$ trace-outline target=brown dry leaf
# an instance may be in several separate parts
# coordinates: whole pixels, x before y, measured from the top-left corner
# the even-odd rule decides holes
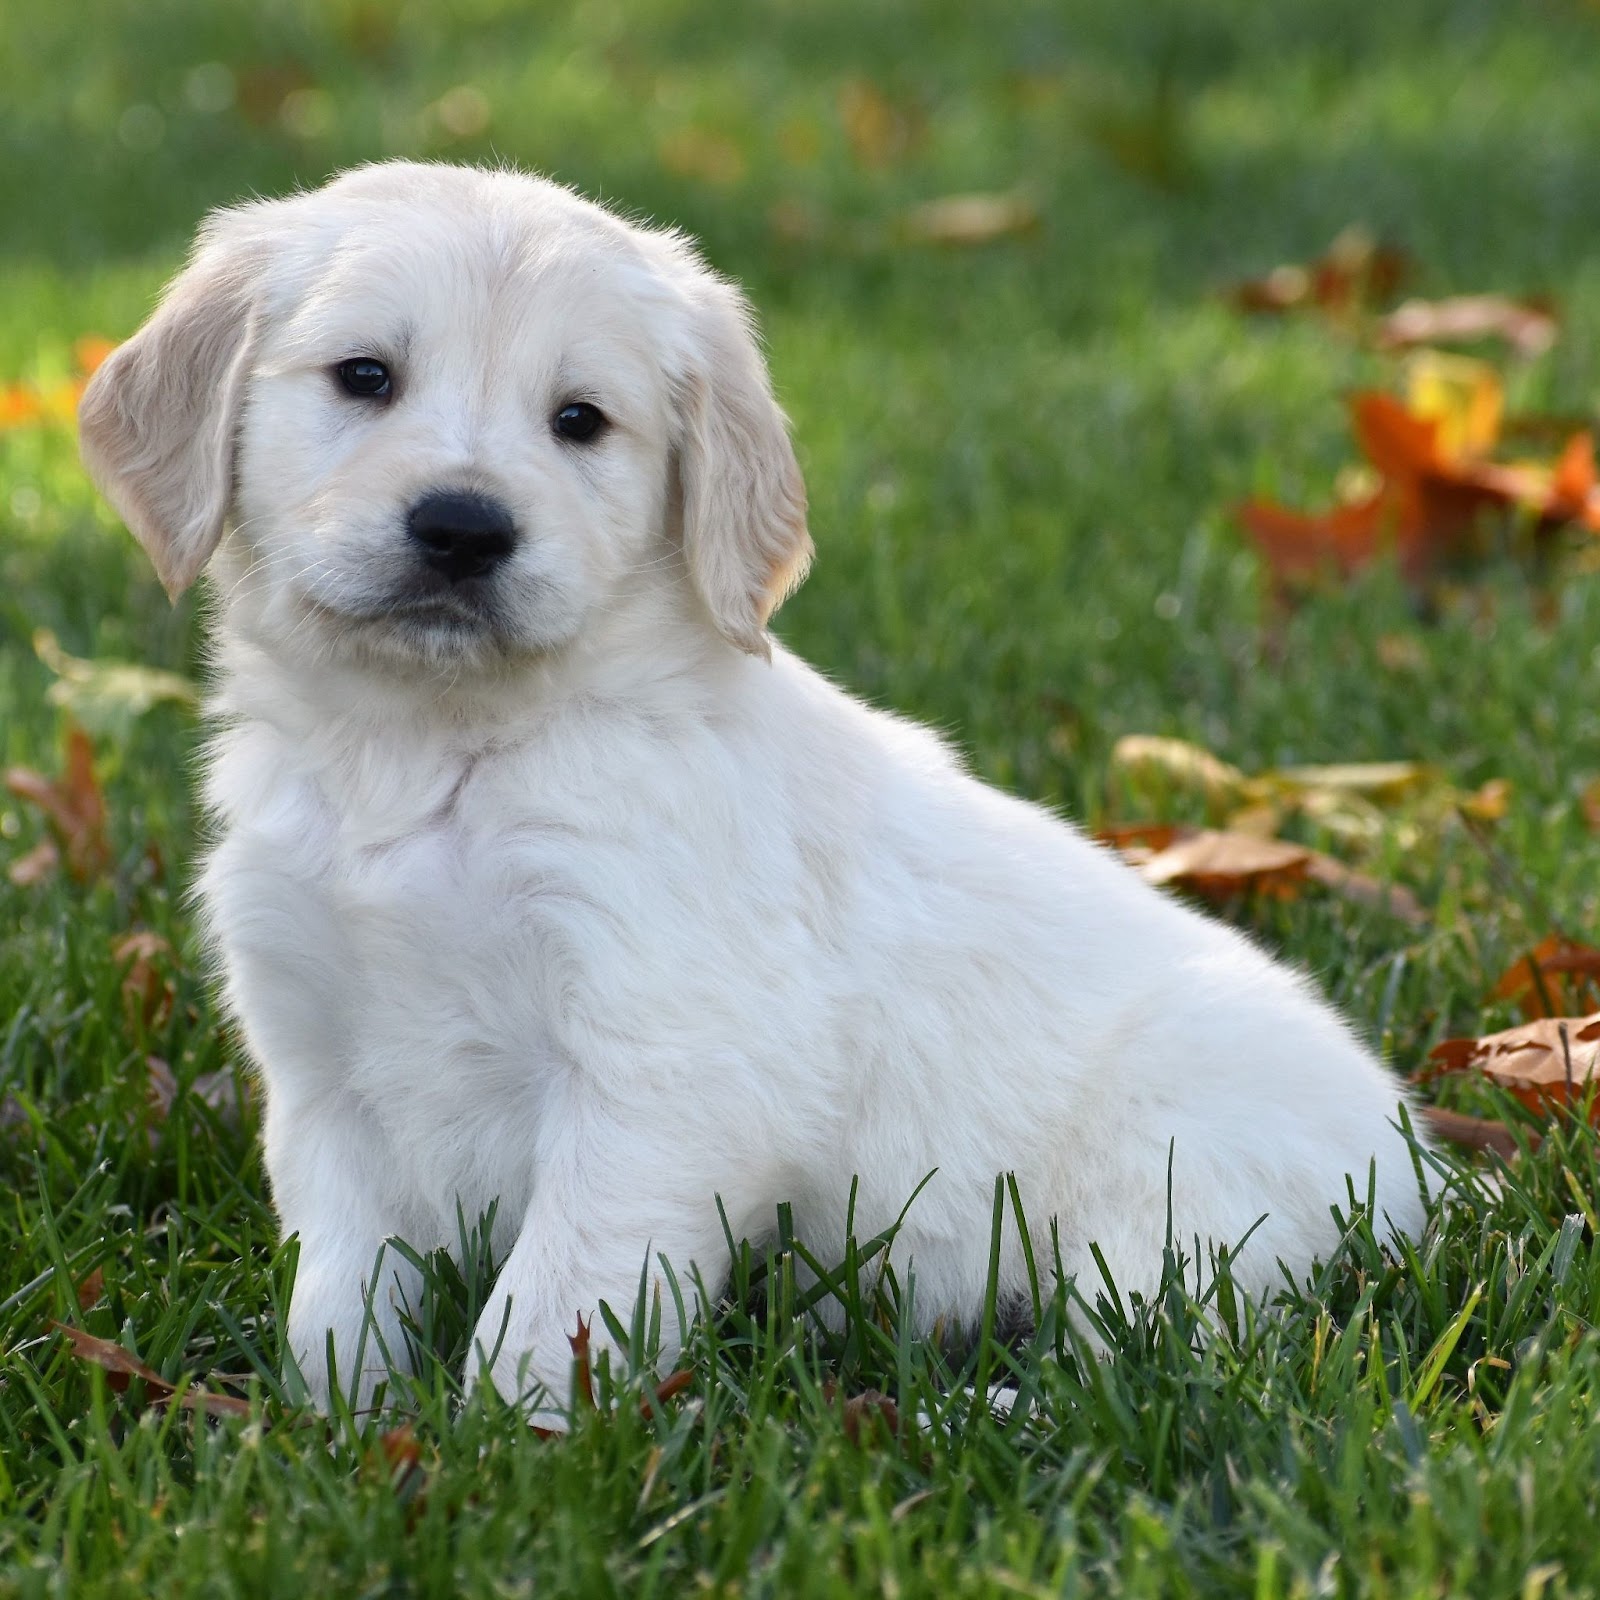
[[[1586,783],[1581,793],[1580,804],[1585,821],[1591,831],[1600,832],[1600,777],[1595,777]]]
[[[104,1273],[102,1267],[97,1266],[76,1285],[76,1297],[81,1310],[87,1311],[101,1296],[104,1286]]]
[[[177,992],[172,978],[162,972],[161,967],[174,954],[169,941],[151,930],[137,930],[113,942],[112,959],[127,967],[121,986],[123,1005],[130,1028],[141,1022],[148,1030],[160,1029],[170,1017]]]
[[[1219,904],[1253,891],[1292,899],[1309,881],[1360,904],[1377,906],[1413,926],[1427,925],[1428,912],[1407,889],[1371,878],[1322,853],[1290,841],[1237,831],[1162,825],[1125,825],[1102,832],[1099,838],[1112,845],[1152,884],[1187,889]]]
[[[1323,256],[1308,264],[1281,266],[1262,278],[1243,281],[1228,291],[1228,297],[1241,311],[1277,313],[1312,308],[1333,316],[1343,316],[1390,300],[1409,267],[1404,253],[1381,244],[1365,229],[1356,224],[1340,232]]]
[[[243,1084],[233,1069],[225,1067],[196,1077],[189,1085],[188,1098],[201,1102],[211,1109],[225,1126],[236,1128],[240,1126],[251,1098],[248,1079]],[[161,1136],[160,1127],[169,1118],[178,1093],[179,1083],[168,1062],[152,1053],[146,1057],[148,1120],[149,1135],[152,1143],[158,1143]]]
[[[902,217],[902,234],[911,241],[947,245],[979,245],[1031,232],[1039,226],[1040,214],[1036,203],[1026,195],[1016,191],[1000,193],[976,193],[946,196],[912,208]]]
[[[893,1399],[874,1389],[869,1389],[842,1399],[840,1406],[842,1427],[846,1440],[858,1447],[870,1446],[897,1437],[900,1431],[900,1420],[897,1406]],[[822,1385],[822,1396],[829,1406],[841,1401],[842,1391],[836,1381],[829,1379]]]
[[[1196,743],[1164,736],[1133,734],[1118,738],[1110,758],[1111,770],[1123,778],[1135,792],[1146,794],[1176,791],[1199,794],[1215,816],[1243,804],[1250,797],[1249,781],[1243,771]]]
[[[1401,885],[1385,882],[1351,868],[1334,858],[1319,852],[1312,852],[1306,870],[1309,878],[1342,897],[1357,903],[1382,909],[1399,920],[1418,928],[1427,926],[1432,919],[1427,910],[1411,891]]]
[[[1531,359],[1552,347],[1560,327],[1554,308],[1540,299],[1520,300],[1497,294],[1451,296],[1436,301],[1408,300],[1380,321],[1376,342],[1383,349],[1409,348],[1419,345],[1461,343],[1490,338],[1501,339],[1519,355]]]
[[[1541,1110],[1571,1103],[1583,1097],[1600,1057],[1600,1012],[1588,1016],[1569,1018],[1543,1017],[1501,1032],[1475,1038],[1460,1038],[1443,1041],[1430,1052],[1428,1064],[1418,1076],[1424,1079],[1444,1073],[1476,1071],[1505,1088],[1530,1109]]]
[[[863,167],[880,170],[910,154],[924,140],[926,121],[919,110],[893,101],[870,80],[855,77],[841,85],[836,96],[836,108],[839,120],[856,161]]]
[[[1279,894],[1295,894],[1305,878],[1312,852],[1304,846],[1276,839],[1212,829],[1198,829],[1181,836],[1146,860],[1138,869],[1147,882],[1157,886],[1173,885],[1190,888],[1210,899],[1226,899],[1250,889]]]
[[[1428,655],[1421,643],[1410,635],[1391,633],[1380,636],[1376,642],[1376,653],[1379,664],[1387,671],[1398,673],[1404,672],[1413,673],[1422,671],[1428,665]]]
[[[694,1375],[693,1369],[680,1369],[666,1376],[654,1389],[654,1404],[662,1404],[686,1390],[693,1383]],[[639,1404],[642,1415],[648,1419],[653,1415],[653,1404],[650,1396],[641,1396]]]
[[[77,882],[86,882],[102,873],[111,863],[111,849],[105,833],[106,813],[104,798],[94,774],[92,745],[81,727],[68,723],[64,743],[64,769],[60,777],[52,780],[28,768],[9,768],[4,783],[11,793],[41,810],[54,831],[69,873]]]
[[[1500,821],[1507,815],[1513,788],[1511,781],[1502,777],[1485,781],[1477,790],[1461,796],[1458,803],[1462,812],[1480,821]]]
[[[153,1123],[166,1122],[177,1093],[177,1080],[169,1064],[162,1058],[153,1054],[146,1057],[147,1082],[147,1097]]]
[[[1600,949],[1569,940],[1559,934],[1552,934],[1512,964],[1496,983],[1491,999],[1512,1003],[1527,1019],[1571,1015],[1600,1000]]]
[[[1418,1108],[1420,1119],[1427,1130],[1438,1140],[1466,1149],[1491,1152],[1509,1161],[1520,1152],[1518,1142],[1505,1123],[1499,1120],[1481,1118],[1437,1106],[1425,1105]],[[1542,1141],[1535,1134],[1525,1134],[1529,1147],[1536,1150]]]
[[[46,838],[10,864],[7,870],[8,879],[17,887],[30,887],[46,881],[53,876],[60,864],[60,853],[53,840]]]
[[[246,1399],[190,1387],[180,1395],[177,1388],[118,1344],[65,1324],[53,1323],[52,1327],[67,1339],[75,1357],[106,1371],[108,1387],[121,1394],[127,1390],[132,1379],[141,1379],[147,1385],[149,1405],[159,1407],[175,1403],[183,1409],[215,1417],[249,1418],[250,1406]]]

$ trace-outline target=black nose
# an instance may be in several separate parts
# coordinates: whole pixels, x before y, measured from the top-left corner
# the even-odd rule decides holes
[[[453,492],[429,494],[415,504],[408,517],[409,533],[421,548],[424,563],[453,583],[484,575],[513,551],[516,541],[515,523],[509,511],[496,500],[476,493]]]

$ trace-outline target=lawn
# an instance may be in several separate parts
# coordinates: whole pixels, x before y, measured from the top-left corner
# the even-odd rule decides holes
[[[1222,912],[1310,971],[1403,1074],[1439,1040],[1511,1024],[1496,978],[1542,937],[1600,935],[1591,781],[1600,773],[1600,599],[1585,548],[1532,562],[1514,537],[1419,597],[1387,561],[1283,609],[1229,507],[1253,494],[1324,505],[1353,454],[1343,396],[1402,386],[1401,362],[1326,317],[1244,317],[1221,291],[1363,224],[1410,257],[1409,293],[1544,292],[1560,307],[1561,339],[1535,360],[1494,355],[1513,410],[1592,418],[1600,393],[1600,11],[1591,3],[1246,4],[869,5],[590,0],[548,11],[495,0],[419,5],[9,0],[0,19],[0,394],[52,395],[73,376],[76,340],[131,333],[207,207],[385,155],[516,161],[693,232],[754,298],[808,475],[818,564],[777,625],[788,643],[860,694],[943,727],[987,779],[1102,824],[1202,819],[1202,795],[1136,786],[1112,758],[1125,734],[1183,737],[1252,773],[1296,764],[1415,759],[1462,795],[1507,780],[1496,821],[1402,806],[1361,842],[1302,813],[1285,830],[1415,894],[1424,919],[1332,894],[1237,896]],[[1114,1355],[1085,1358],[1049,1290],[1033,1340],[939,1349],[899,1333],[878,1259],[848,1261],[833,1282],[852,1308],[842,1336],[817,1329],[794,1285],[799,1241],[743,1254],[721,1312],[692,1335],[685,1387],[645,1415],[629,1395],[543,1441],[490,1399],[459,1403],[459,1361],[491,1268],[478,1249],[430,1264],[421,1374],[366,1431],[299,1410],[277,1377],[293,1250],[277,1242],[237,1043],[211,994],[187,896],[201,836],[191,790],[201,729],[187,705],[80,702],[108,810],[109,859],[0,891],[0,1595],[777,1594],[1587,1595],[1600,1588],[1600,1144],[1581,1122],[1528,1118],[1506,1099],[1446,1091],[1513,1124],[1526,1149],[1507,1165],[1462,1157],[1455,1186],[1414,1253],[1386,1257],[1356,1208],[1340,1255],[1261,1318],[1180,1262],[1154,1305],[1081,1284]],[[45,417],[0,428],[0,761],[54,774],[68,721],[44,628],[69,655],[204,676],[196,603],[175,608],[79,469],[70,427]],[[248,1417],[211,1419],[76,1357],[56,1322],[120,1343],[163,1377],[248,1398]],[[1026,225],[965,245],[918,239],[913,207],[967,191],[1011,195]],[[0,859],[12,866],[47,836],[37,807],[0,794]],[[999,1418],[967,1391],[990,1375],[1019,1385],[1029,1403]],[[113,953],[132,931],[150,932],[149,980]]]

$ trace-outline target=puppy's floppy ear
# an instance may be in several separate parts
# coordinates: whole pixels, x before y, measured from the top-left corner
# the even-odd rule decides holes
[[[175,598],[198,577],[221,537],[231,497],[238,411],[253,351],[256,320],[253,291],[264,245],[257,239],[242,237],[230,227],[234,217],[224,213],[206,225],[188,267],[169,286],[152,318],[96,370],[79,407],[80,449],[89,474],[144,547],[168,593]]]
[[[784,417],[775,400],[743,297],[730,285],[701,268],[692,284],[693,324],[686,371],[680,379],[681,428],[677,460],[685,558],[690,578],[720,632],[743,650],[765,657],[771,652],[763,631],[769,616],[803,577],[813,552],[806,522],[806,492]]]

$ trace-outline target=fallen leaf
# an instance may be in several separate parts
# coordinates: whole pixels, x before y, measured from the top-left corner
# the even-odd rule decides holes
[[[1157,886],[1177,885],[1190,888],[1210,899],[1225,899],[1254,888],[1275,893],[1292,892],[1305,879],[1312,852],[1304,846],[1276,839],[1212,829],[1199,829],[1181,835],[1138,867],[1146,881]]]
[[[1131,734],[1118,739],[1111,753],[1110,768],[1139,796],[1152,799],[1173,791],[1200,795],[1215,816],[1243,803],[1249,796],[1248,781],[1244,772],[1203,747],[1181,739],[1153,735]]]
[[[1596,1060],[1600,1057],[1600,1012],[1588,1016],[1569,1018],[1543,1017],[1488,1036],[1449,1039],[1434,1047],[1419,1077],[1426,1079],[1444,1073],[1476,1071],[1505,1088],[1533,1111],[1571,1104],[1582,1097],[1595,1073]]]
[[[573,1356],[572,1390],[575,1402],[589,1409],[596,1409],[597,1405],[591,1362],[591,1323],[586,1323],[580,1314],[577,1319],[577,1328],[575,1334],[568,1336]]]
[[[1405,447],[1403,458],[1391,465],[1368,454],[1380,471],[1397,473],[1428,456],[1437,458],[1434,465],[1487,457],[1500,437],[1505,407],[1503,381],[1494,367],[1476,359],[1423,350],[1408,363],[1404,413],[1407,418],[1434,425],[1428,438],[1415,435]]]
[[[104,1275],[103,1268],[97,1266],[76,1285],[76,1296],[80,1309],[86,1311],[100,1298],[104,1287]]]
[[[405,1507],[407,1529],[411,1530],[426,1509],[431,1476],[423,1461],[422,1445],[410,1423],[405,1422],[378,1435],[376,1442],[376,1458],[397,1501]]]
[[[169,702],[192,707],[199,699],[194,684],[182,675],[140,664],[77,658],[63,650],[51,629],[36,629],[32,641],[36,655],[58,680],[45,692],[48,701],[69,711],[76,720],[92,730],[104,733],[118,731],[127,720],[143,715],[157,704]]]
[[[693,1369],[681,1369],[670,1374],[654,1387],[654,1402],[659,1405],[674,1398],[688,1388],[693,1383],[694,1375]],[[642,1413],[648,1418],[654,1413],[650,1398],[642,1397],[640,1403]]]
[[[864,167],[881,170],[911,153],[922,142],[926,129],[926,119],[917,108],[893,101],[875,84],[865,78],[854,78],[841,85],[836,96],[836,109],[840,123],[855,160]]]
[[[0,432],[19,428],[56,424],[70,427],[75,425],[77,409],[87,379],[115,346],[114,342],[92,335],[81,337],[74,345],[75,373],[69,380],[43,385],[36,383],[0,385]]]
[[[1300,512],[1267,500],[1255,499],[1237,504],[1233,513],[1252,538],[1277,584],[1306,584],[1326,574],[1345,580],[1373,562],[1380,554],[1393,548],[1403,570],[1416,564],[1415,539],[1407,536],[1407,524],[1399,498],[1382,488],[1364,499],[1317,513]]]
[[[1376,642],[1376,653],[1379,664],[1387,671],[1398,673],[1418,673],[1428,666],[1428,654],[1419,641],[1409,635],[1392,633],[1379,636]]]
[[[53,840],[46,838],[12,862],[8,868],[8,877],[13,884],[19,887],[30,887],[48,880],[58,868],[60,863],[60,853]]]
[[[1586,783],[1580,795],[1580,807],[1586,823],[1591,831],[1600,833],[1600,777],[1594,777]]]
[[[865,1447],[881,1442],[883,1437],[894,1438],[900,1433],[900,1420],[897,1406],[893,1399],[874,1389],[869,1389],[842,1399],[840,1406],[842,1429],[847,1440],[854,1446]],[[822,1386],[823,1399],[831,1406],[841,1400],[842,1390],[836,1381],[829,1379]]]
[[[1489,1151],[1508,1161],[1519,1153],[1518,1141],[1506,1124],[1498,1120],[1481,1118],[1436,1106],[1426,1105],[1418,1108],[1419,1116],[1427,1131],[1440,1141],[1476,1151]],[[1524,1135],[1530,1148],[1536,1150],[1542,1141],[1535,1133]]]
[[[138,1378],[147,1385],[149,1405],[160,1407],[175,1403],[183,1409],[215,1417],[249,1418],[251,1411],[249,1402],[243,1398],[215,1393],[195,1386],[182,1392],[117,1343],[97,1337],[70,1325],[53,1322],[52,1327],[67,1339],[76,1357],[107,1372],[107,1385],[118,1393],[125,1393],[132,1379]]]
[[[1356,224],[1341,231],[1322,256],[1305,265],[1290,264],[1278,267],[1264,277],[1246,280],[1228,290],[1228,298],[1241,310],[1259,313],[1283,313],[1305,308],[1340,318],[1390,299],[1409,268],[1404,253],[1380,243],[1368,230]]]
[[[1219,904],[1253,891],[1288,899],[1297,895],[1307,882],[1316,883],[1346,899],[1380,908],[1417,927],[1430,921],[1426,908],[1403,886],[1384,883],[1319,852],[1293,842],[1238,831],[1164,826],[1122,827],[1101,833],[1151,885],[1186,889]]]
[[[1559,323],[1552,306],[1540,299],[1520,300],[1497,294],[1451,296],[1435,301],[1409,299],[1381,320],[1375,340],[1380,348],[1393,349],[1443,343],[1448,344],[1495,338],[1502,340],[1519,355],[1529,359],[1549,349],[1558,337]]]
[[[1583,1006],[1600,1001],[1600,949],[1569,940],[1559,934],[1552,934],[1512,964],[1496,983],[1491,999],[1511,1003],[1528,1019],[1570,1015]]]
[[[118,342],[99,335],[89,334],[80,337],[74,342],[73,351],[77,371],[84,377],[90,377],[118,346]]]
[[[176,992],[173,980],[162,972],[160,964],[174,955],[167,939],[150,930],[140,930],[123,936],[112,944],[112,958],[127,968],[121,983],[121,994],[126,1017],[131,1028],[140,1022],[151,1031],[161,1028],[171,1015]]]
[[[152,1054],[146,1056],[146,1083],[148,1104],[156,1122],[164,1122],[169,1115],[177,1093],[177,1080],[169,1064],[161,1057]]]
[[[58,779],[50,779],[28,768],[12,768],[5,774],[5,784],[11,793],[41,810],[54,831],[70,876],[84,883],[103,872],[110,865],[111,849],[105,832],[106,814],[104,799],[94,773],[93,750],[86,732],[75,723],[69,723],[65,734],[63,772]]]
[[[1376,487],[1357,500],[1315,513],[1294,511],[1269,501],[1253,500],[1235,507],[1235,516],[1254,541],[1280,593],[1323,572],[1348,577],[1391,548],[1408,583],[1421,589],[1446,557],[1461,553],[1485,512],[1519,511],[1543,530],[1571,523],[1600,534],[1600,487],[1597,483],[1593,436],[1586,431],[1571,436],[1554,464],[1497,461],[1490,457],[1502,429],[1503,390],[1498,375],[1485,363],[1427,352],[1411,364],[1405,398],[1370,390],[1350,397],[1352,428],[1365,459],[1379,476]]]
[[[902,234],[912,241],[948,245],[977,245],[1031,232],[1039,226],[1040,215],[1035,201],[1020,192],[952,195],[913,207],[902,219]]]

